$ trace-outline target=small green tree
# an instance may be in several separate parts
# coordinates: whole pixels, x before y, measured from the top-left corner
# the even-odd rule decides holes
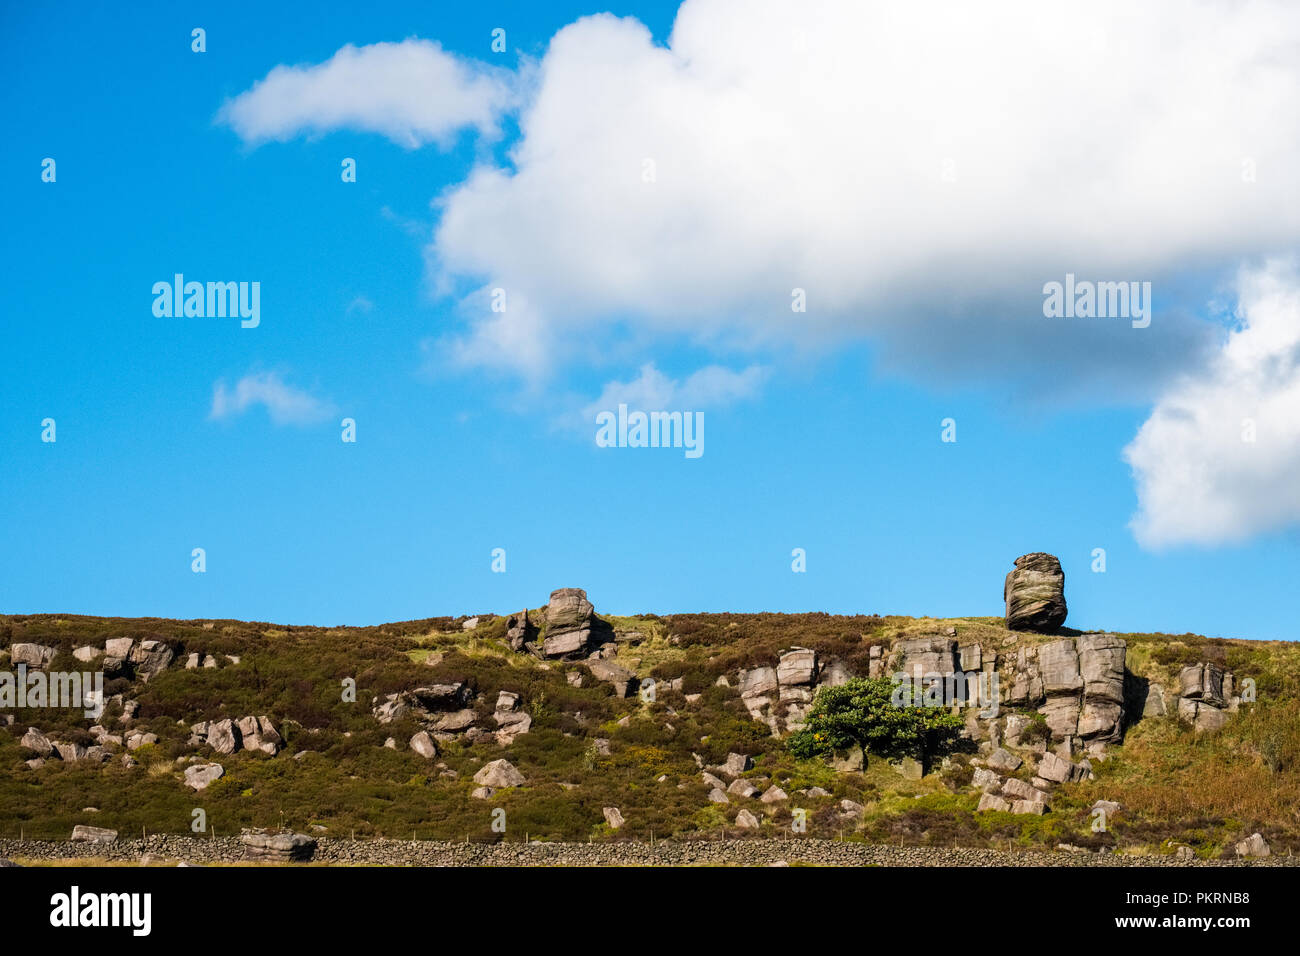
[[[940,707],[922,705],[913,702],[913,684],[897,684],[889,677],[867,678],[858,677],[838,686],[823,688],[818,694],[805,720],[805,727],[791,735],[787,746],[795,756],[807,758],[856,747],[862,752],[864,769],[870,752],[888,758],[908,756],[918,759],[927,773],[931,757],[941,752],[954,742],[964,725],[962,718]]]

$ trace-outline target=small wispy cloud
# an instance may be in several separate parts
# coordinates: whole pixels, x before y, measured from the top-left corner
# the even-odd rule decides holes
[[[223,380],[214,384],[212,404],[209,419],[216,421],[227,420],[240,416],[255,406],[264,406],[272,423],[279,425],[308,425],[320,422],[332,416],[336,410],[334,406],[302,389],[287,384],[274,371],[246,374],[231,388]]]
[[[626,382],[612,381],[605,384],[598,398],[581,411],[581,426],[586,428],[598,412],[616,409],[622,403],[630,408],[647,411],[700,410],[713,409],[757,397],[768,375],[767,367],[752,365],[740,371],[717,365],[706,366],[681,379],[675,379],[663,373],[651,362],[641,367],[636,378]]]

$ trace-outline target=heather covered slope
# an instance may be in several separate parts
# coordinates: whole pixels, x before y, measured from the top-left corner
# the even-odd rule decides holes
[[[1088,751],[1090,774],[1055,785],[1047,813],[976,812],[981,796],[974,782],[998,749],[978,736],[918,780],[909,768],[873,758],[864,771],[822,759],[796,760],[785,747],[786,717],[754,719],[755,683],[770,669],[781,671],[780,695],[800,703],[834,680],[887,667],[910,641],[939,639],[1011,660],[1019,651],[1061,641],[1061,637],[1006,630],[1001,619],[922,619],[864,616],[729,614],[575,618],[549,631],[556,656],[545,658],[546,614],[536,610],[527,616],[428,619],[364,628],[311,628],[233,621],[182,621],[35,615],[0,617],[0,656],[23,644],[54,648],[50,670],[114,670],[104,689],[111,700],[95,731],[78,710],[26,709],[0,732],[0,836],[63,839],[80,823],[122,832],[188,832],[197,807],[220,836],[247,826],[284,826],[303,832],[401,838],[594,840],[727,834],[790,835],[794,809],[807,809],[807,834],[882,842],[945,845],[1108,846],[1135,853],[1172,853],[1177,843],[1214,858],[1257,831],[1277,854],[1300,849],[1300,648],[1293,644],[1118,633],[1127,648],[1125,684],[1166,690],[1166,714],[1129,700],[1121,740]],[[1223,712],[1221,728],[1200,730],[1177,718],[1180,677],[1188,666],[1208,662],[1255,686],[1257,700]],[[1000,720],[1019,714],[1028,730],[1017,751],[1026,764],[1002,774],[1028,787],[1053,741],[1033,741],[1036,708],[1007,705]],[[221,753],[222,726],[267,717],[272,731]],[[498,758],[507,760],[524,782],[496,781],[485,794],[473,777]],[[133,650],[157,641],[135,666],[104,661],[110,640],[128,638]],[[69,754],[89,753],[78,761],[40,755],[22,741],[32,727]],[[185,785],[187,767],[219,763],[223,775],[200,791]],[[1092,832],[1090,809],[1098,799],[1120,803],[1104,832]],[[813,679],[787,688],[787,677],[807,660],[815,660]],[[491,830],[493,808],[506,809],[506,833]],[[612,828],[604,808],[618,808],[623,824]],[[717,783],[725,785],[726,803],[710,799]],[[355,700],[347,700],[346,680],[355,680]],[[745,812],[758,826],[737,826]]]

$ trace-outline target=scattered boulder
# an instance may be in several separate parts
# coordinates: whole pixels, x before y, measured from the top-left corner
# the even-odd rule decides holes
[[[618,808],[614,807],[604,807],[602,812],[606,822],[612,829],[619,829],[624,825],[625,821],[623,816]]]
[[[787,793],[776,785],[771,785],[760,797],[760,801],[767,804],[784,801],[788,799]]]
[[[727,758],[721,766],[723,771],[728,775],[734,777],[752,768],[753,764],[751,756],[732,752],[728,754]]]
[[[476,721],[476,714],[474,710],[466,708],[438,716],[432,723],[431,729],[442,734],[452,734],[464,731]]]
[[[496,738],[499,744],[505,746],[518,736],[528,733],[531,728],[532,716],[523,710],[497,710],[493,715],[498,727]]]
[[[1257,832],[1236,844],[1235,849],[1237,857],[1250,858],[1263,858],[1271,855],[1270,847],[1262,835]]]
[[[29,727],[28,731],[24,734],[20,741],[20,745],[36,752],[42,757],[50,757],[54,751],[54,745],[49,739],[35,727]]]
[[[29,668],[46,668],[56,654],[56,648],[49,646],[33,643],[13,643],[10,648],[10,662],[16,668],[20,665],[25,665]]]
[[[118,675],[128,668],[128,658],[134,643],[133,638],[112,638],[105,641],[105,657],[103,665],[106,675]]]
[[[1012,804],[1002,797],[995,794],[986,792],[981,795],[977,808],[977,812],[991,811],[1002,812],[1009,812]]]
[[[1042,815],[1046,812],[1047,808],[1046,804],[1042,802],[1033,800],[1017,800],[1012,803],[1010,812],[1014,814],[1029,814]]]
[[[475,694],[465,681],[457,681],[427,685],[412,689],[404,695],[413,709],[425,711],[442,711],[459,709],[468,704]]]
[[[195,735],[204,739],[209,746],[218,753],[229,755],[234,753],[238,749],[239,743],[237,736],[237,729],[233,720],[227,718],[222,720],[209,723],[205,725],[201,723],[191,728]]]
[[[1121,811],[1121,806],[1118,802],[1105,800],[1096,800],[1090,809],[1092,811],[1101,811],[1108,819]]]
[[[1150,684],[1147,688],[1147,693],[1143,705],[1143,717],[1164,717],[1167,712],[1164,687],[1159,684]]]
[[[1037,769],[1038,776],[1046,780],[1056,783],[1061,783],[1072,779],[1073,768],[1071,763],[1051,752],[1047,752],[1042,756]]]
[[[157,744],[159,737],[155,734],[150,732],[134,731],[126,735],[125,740],[125,745],[127,749],[133,751],[138,749],[143,746]]]
[[[903,778],[909,780],[918,781],[922,779],[924,775],[924,767],[920,761],[910,756],[906,756],[899,759],[894,765]]]
[[[597,680],[609,683],[613,686],[617,697],[626,698],[634,695],[639,685],[639,681],[633,672],[607,660],[595,659],[586,661],[587,667]]]
[[[278,753],[283,741],[267,716],[251,717],[240,718],[237,724],[240,734],[240,746],[246,750],[257,750],[272,756]]]
[[[1234,676],[1213,662],[1201,662],[1183,668],[1179,675],[1180,694],[1177,705],[1177,711],[1180,721],[1191,725],[1199,732],[1212,732],[1221,729],[1227,722],[1229,713],[1239,705],[1239,698],[1232,697],[1232,689],[1235,683]]]
[[[1005,774],[1013,772],[1023,764],[1023,760],[1003,748],[998,747],[988,758],[987,763],[988,767],[995,771],[999,771]]]
[[[1001,791],[1002,795],[1017,800],[1035,801],[1044,803],[1048,800],[1046,793],[1017,778],[1007,778],[1003,784]]]
[[[758,829],[760,825],[758,819],[752,812],[747,809],[742,809],[737,815],[735,821],[735,825],[743,829]]]
[[[536,633],[536,629],[530,622],[527,609],[508,618],[506,638],[508,644],[512,650],[522,650],[526,644],[532,641]]]
[[[714,789],[725,790],[728,788],[728,784],[715,775],[707,771],[702,771],[701,776],[705,784]]]
[[[75,825],[70,838],[71,842],[108,843],[117,841],[118,833],[114,830],[85,825]]]
[[[783,688],[789,686],[809,686],[815,683],[818,672],[818,660],[816,651],[796,646],[785,652],[780,657],[776,670],[778,685]]]
[[[498,759],[490,762],[480,769],[473,777],[475,783],[496,789],[521,786],[527,782],[524,777],[507,759]]]
[[[164,642],[155,640],[144,640],[132,647],[127,659],[136,677],[141,680],[146,681],[169,666],[174,657],[174,649]]]
[[[432,760],[438,756],[438,747],[427,731],[420,731],[411,737],[408,743],[411,750],[428,760]]]
[[[1067,608],[1064,595],[1064,574],[1059,561],[1055,556],[1042,552],[1023,555],[1014,561],[1015,568],[1007,575],[1004,585],[1004,598],[1006,609],[1006,624],[1009,629],[1035,631],[1041,633],[1055,633],[1067,617]]]
[[[757,795],[760,791],[753,784],[743,778],[736,778],[727,788],[727,792],[732,795],[740,796],[746,798],[751,798]]]
[[[202,790],[224,775],[224,769],[219,763],[197,763],[185,768],[184,775],[186,785],[197,791]]]
[[[317,841],[308,835],[295,833],[279,832],[257,829],[246,829],[241,832],[240,841],[244,848],[244,860],[252,862],[271,862],[276,863],[305,862],[311,859],[317,847]]]
[[[87,749],[80,744],[54,741],[53,745],[58,757],[66,763],[72,763],[80,761],[87,757]]]

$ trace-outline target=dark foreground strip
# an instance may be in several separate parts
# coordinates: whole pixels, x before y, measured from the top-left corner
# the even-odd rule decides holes
[[[1116,936],[1158,938],[1191,933],[1226,947],[1259,931],[1275,936],[1294,916],[1292,872],[1280,867],[1111,868],[1079,867],[1027,870],[1021,867],[705,867],[501,867],[497,868],[328,866],[94,867],[44,866],[0,869],[0,896],[27,938],[93,945],[103,939],[133,949],[206,941],[219,946],[223,934],[258,940],[261,950],[280,943],[338,946],[351,941],[375,943],[378,925],[445,931],[448,919],[471,937],[571,941],[579,925],[584,938],[607,925],[616,935],[634,930],[669,939],[684,925],[723,926],[736,919],[768,935],[825,921],[863,926],[877,919],[923,936],[932,931],[951,939],[977,939],[997,924],[997,914],[1051,905],[1068,917],[1072,937],[1082,940]],[[70,925],[114,921],[116,926]]]

